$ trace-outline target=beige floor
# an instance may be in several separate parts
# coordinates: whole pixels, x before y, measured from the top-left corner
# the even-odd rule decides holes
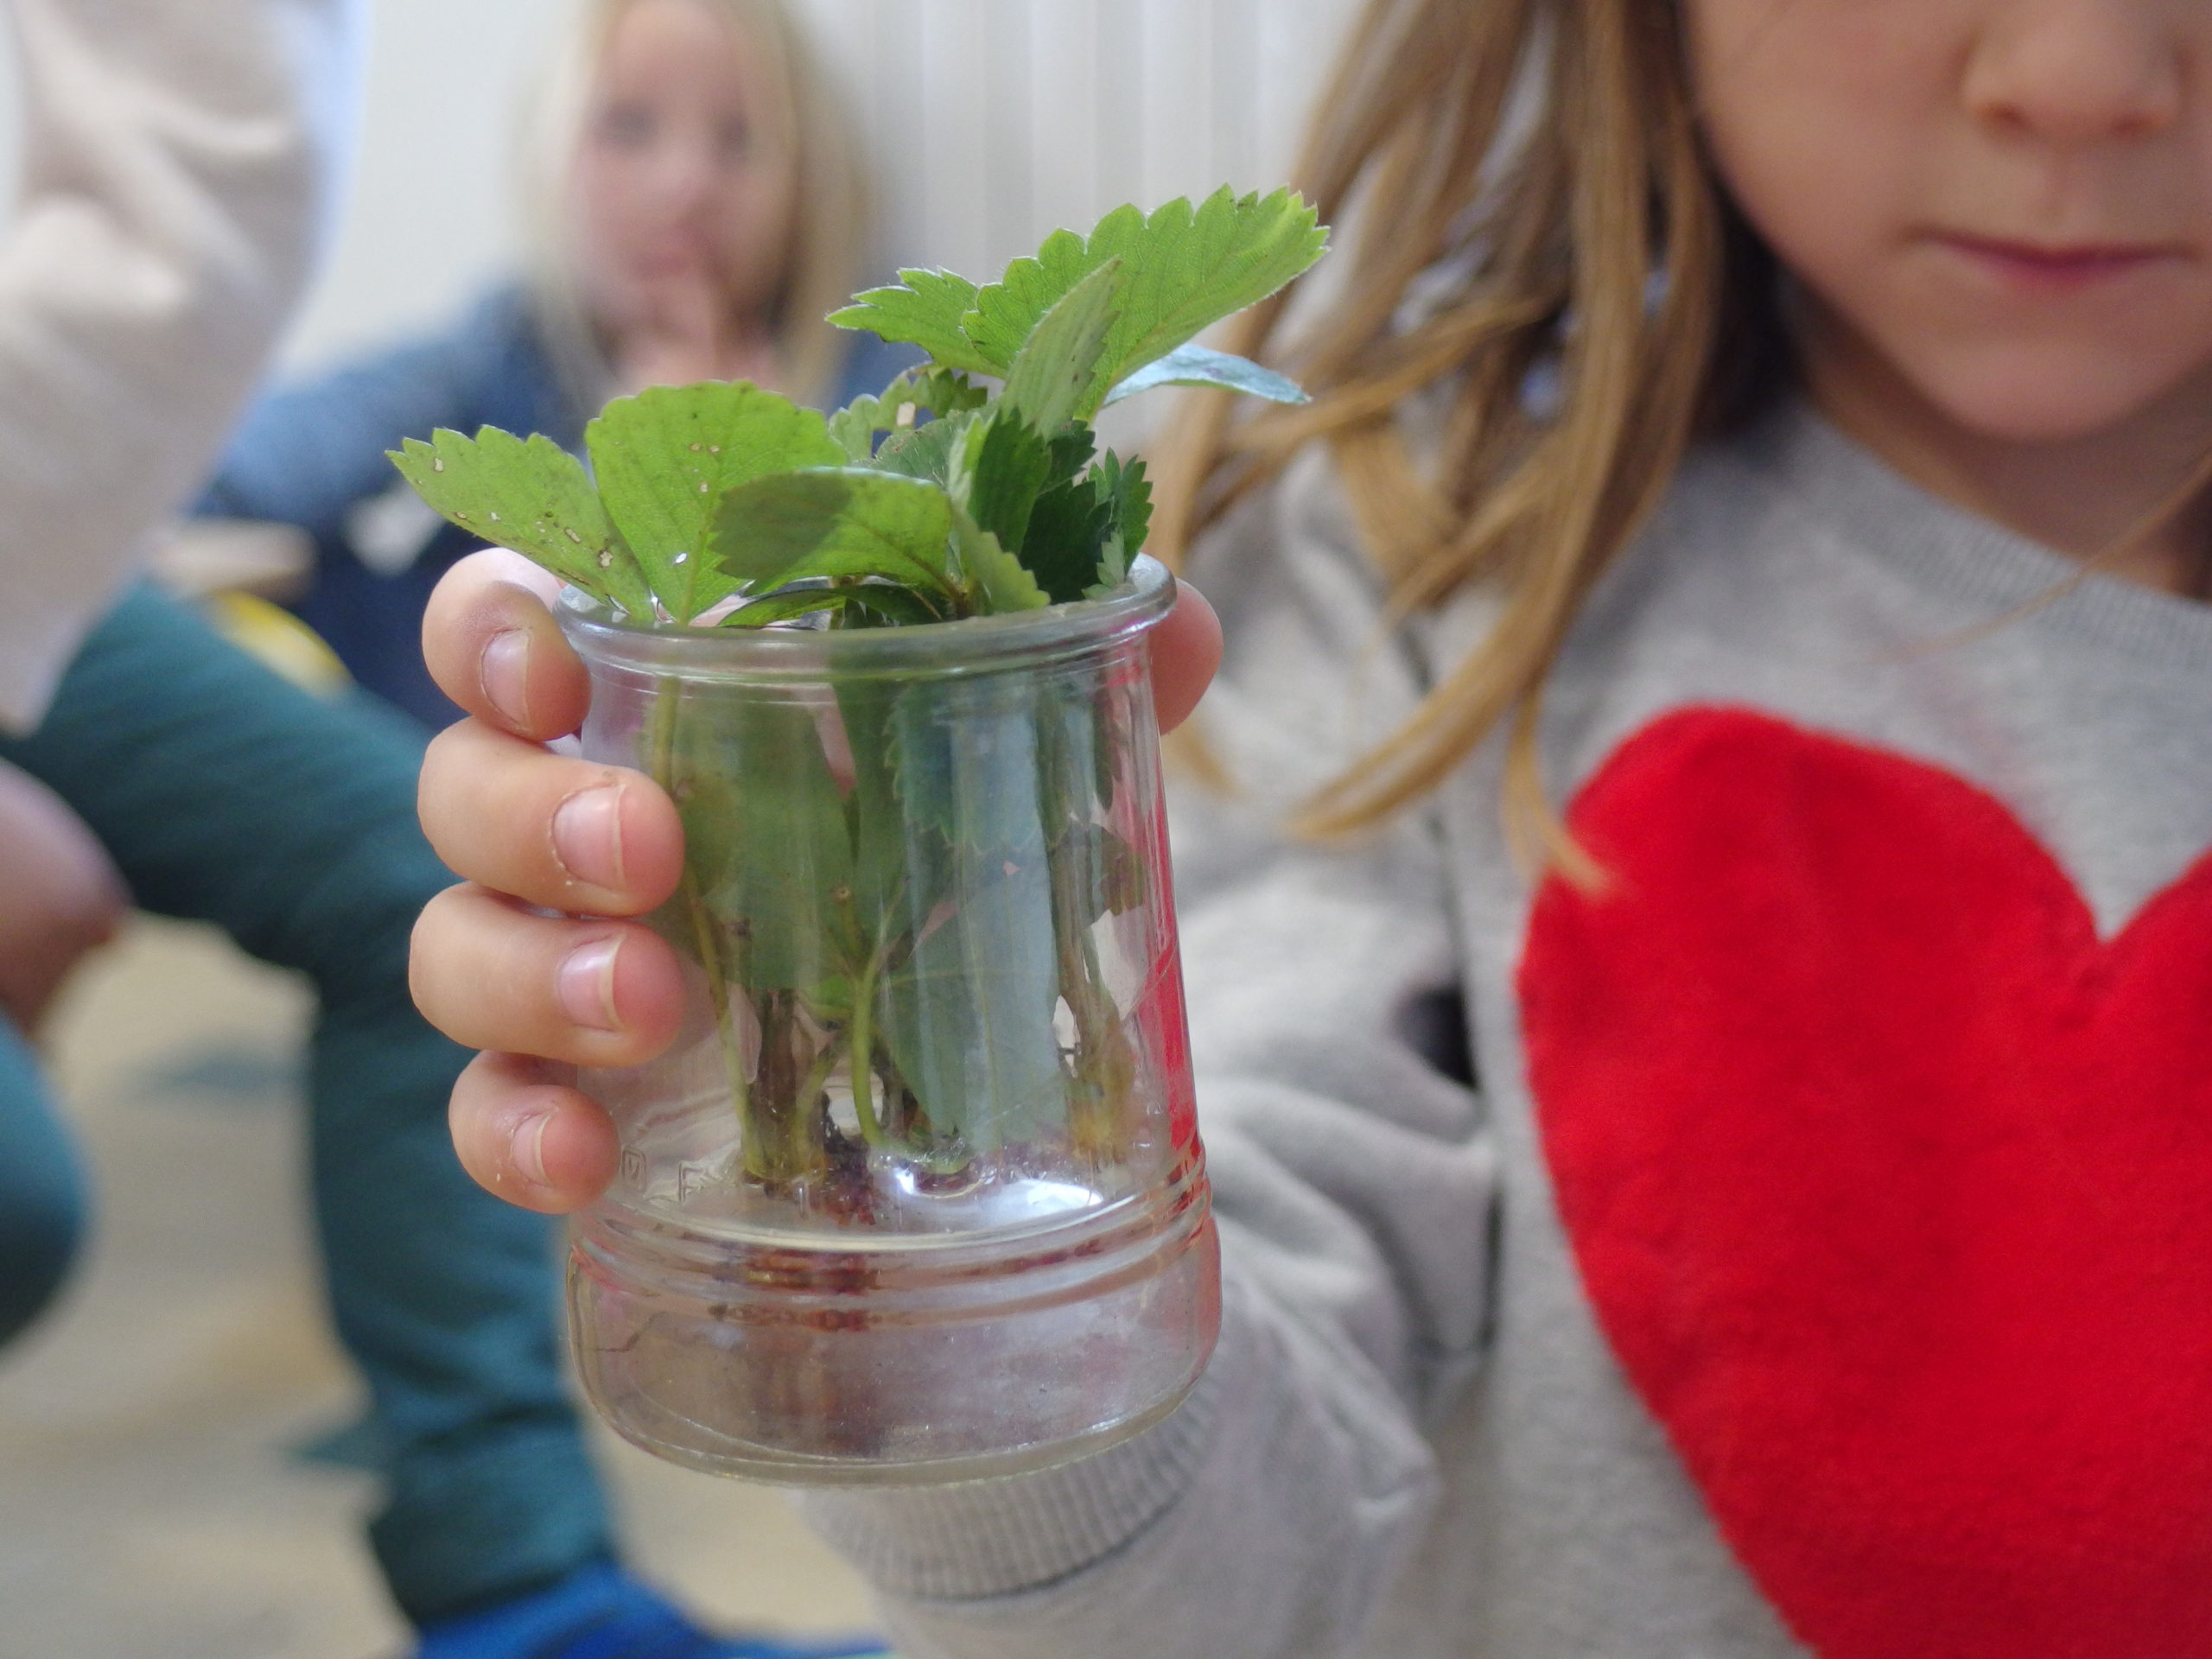
[[[405,1643],[356,1539],[371,1491],[364,1477],[298,1456],[298,1448],[350,1421],[358,1401],[318,1312],[302,1217],[296,1071],[306,1002],[296,983],[238,957],[219,937],[170,925],[141,923],[73,985],[54,1034],[54,1065],[95,1171],[100,1211],[95,1243],[65,1306],[0,1362],[0,1659],[386,1659]],[[855,1629],[868,1618],[857,1583],[796,1524],[775,1494],[686,1473],[607,1440],[603,1447],[639,1565],[713,1619],[801,1629]]]

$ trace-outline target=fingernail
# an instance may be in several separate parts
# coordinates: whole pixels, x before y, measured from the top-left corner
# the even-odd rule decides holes
[[[562,1007],[574,1023],[585,1028],[612,1032],[622,1029],[613,1001],[613,972],[620,942],[618,938],[595,940],[572,952],[558,969],[557,993]]]
[[[550,1186],[543,1160],[543,1143],[552,1115],[543,1111],[518,1127],[512,1143],[513,1165],[526,1181],[539,1186]]]
[[[620,828],[621,785],[611,784],[594,786],[568,797],[557,808],[551,823],[552,846],[557,861],[572,880],[610,890],[620,890],[625,882]]]
[[[487,641],[480,657],[479,680],[482,695],[506,721],[518,728],[528,728],[527,666],[531,646],[530,634],[526,629],[514,628],[499,632]]]

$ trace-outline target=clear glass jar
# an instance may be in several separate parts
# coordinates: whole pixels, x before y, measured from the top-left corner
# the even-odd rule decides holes
[[[683,888],[654,920],[687,963],[685,1029],[659,1061],[583,1079],[615,1116],[623,1151],[611,1190],[571,1225],[570,1310],[576,1362],[593,1403],[626,1439],[679,1464],[800,1485],[912,1483],[1019,1472],[1103,1449],[1166,1415],[1197,1380],[1218,1331],[1217,1251],[1194,1114],[1148,671],[1148,632],[1173,603],[1173,578],[1142,559],[1127,588],[1103,601],[927,626],[857,630],[639,628],[617,624],[572,591],[562,621],[594,681],[585,753],[654,774],[678,801],[689,842]]]

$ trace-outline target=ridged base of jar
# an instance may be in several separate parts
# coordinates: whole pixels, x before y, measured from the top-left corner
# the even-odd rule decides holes
[[[588,1397],[618,1433],[658,1456],[704,1471],[788,1485],[837,1486],[934,1484],[1026,1472],[1089,1455],[1135,1434],[1171,1413],[1199,1376],[1219,1330],[1218,1252],[1204,1175],[1195,1167],[1179,1187],[1013,1236],[873,1238],[860,1249],[836,1236],[700,1232],[605,1204],[572,1224],[569,1299],[575,1355]]]

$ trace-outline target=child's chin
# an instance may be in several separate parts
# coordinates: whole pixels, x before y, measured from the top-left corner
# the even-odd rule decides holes
[[[2207,371],[2177,376],[2170,362],[2153,366],[2075,357],[1993,365],[1961,365],[1919,375],[1923,394],[1949,420],[1978,437],[2004,442],[2044,446],[2084,441],[2133,425],[2166,407],[2196,426],[2205,423],[2202,397],[2177,398],[2187,384],[2202,382]]]

